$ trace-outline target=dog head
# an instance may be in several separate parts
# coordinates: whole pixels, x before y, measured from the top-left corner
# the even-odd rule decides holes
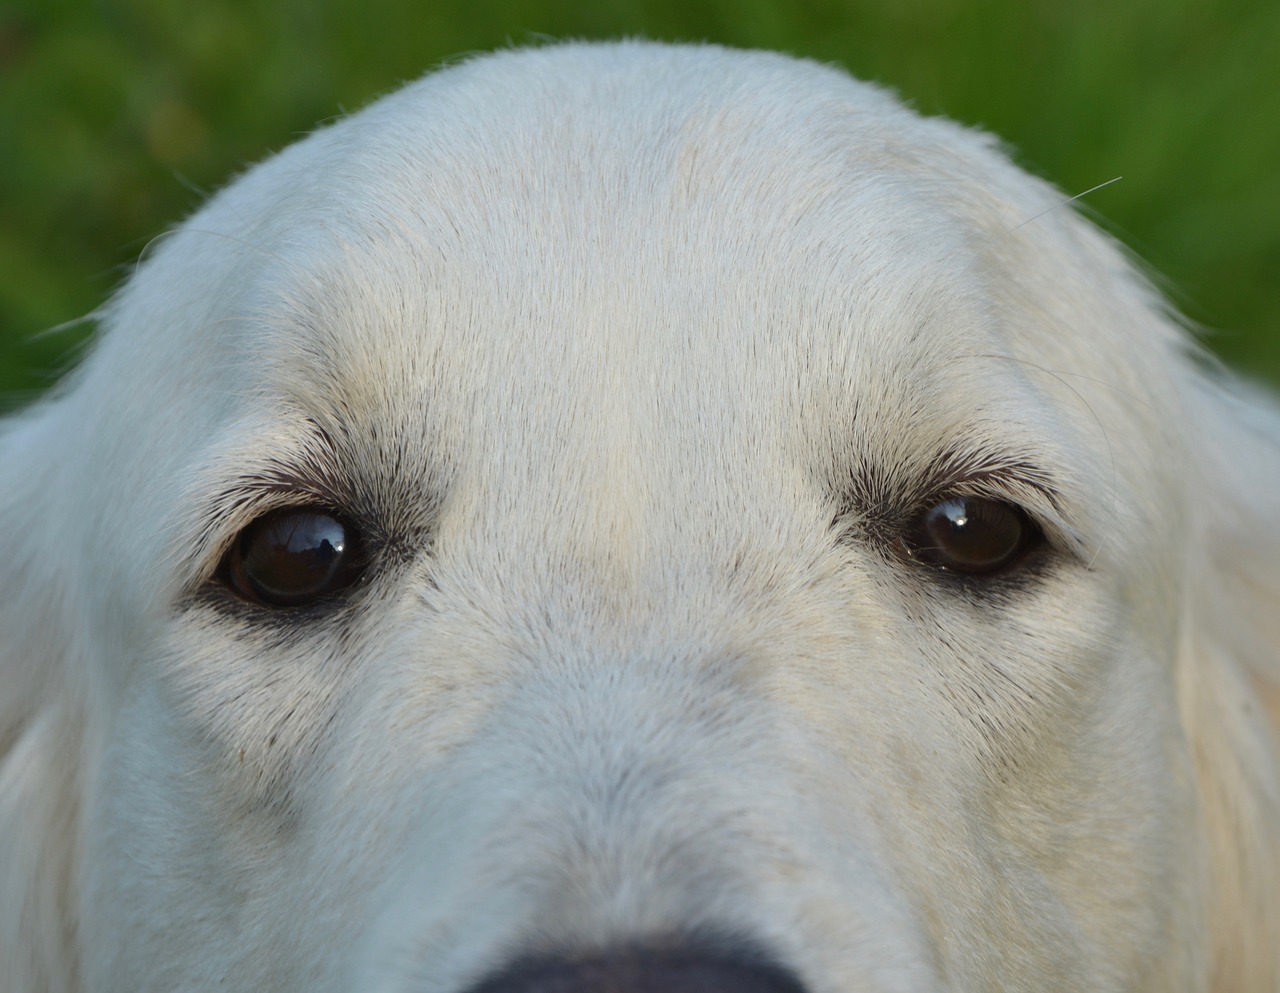
[[[0,581],[0,959],[10,990],[584,990],[599,988],[749,991],[1132,990],[1270,990],[1277,974],[1277,773],[1265,694],[1274,693],[1277,457],[1274,414],[1206,373],[1168,311],[1119,250],[980,134],[911,113],[886,94],[830,69],[767,54],[629,44],[500,53],[433,74],[253,168],[157,246],[102,315],[102,341],[56,395],[4,425],[0,522],[9,542]]]

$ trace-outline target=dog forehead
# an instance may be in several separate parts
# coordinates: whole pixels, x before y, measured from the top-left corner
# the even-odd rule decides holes
[[[938,143],[912,134],[930,127],[874,89],[826,69],[767,56],[626,47],[506,55],[434,76],[358,116],[289,169],[309,169],[306,194],[269,199],[271,246],[251,280],[259,297],[252,369],[267,388],[295,392],[302,407],[328,402],[348,411],[420,403],[460,414],[484,433],[534,425],[530,417],[649,402],[654,412],[761,413],[784,419],[814,394],[853,395],[922,377],[931,364],[948,362],[935,346],[937,325],[975,350],[996,331],[970,242],[979,236],[955,218],[955,204],[986,193],[927,160]]]
[[[989,148],[990,140],[944,121],[921,119],[884,92],[829,68],[768,53],[734,52],[707,46],[577,45],[491,55],[435,73],[285,150],[239,178],[160,246],[117,300],[108,323],[134,340],[100,350],[136,367],[143,352],[159,383],[196,364],[222,417],[237,416],[246,397],[302,388],[307,402],[333,395],[334,386],[370,398],[475,387],[493,401],[514,383],[533,389],[539,377],[514,373],[529,362],[548,369],[605,364],[634,386],[654,378],[653,364],[699,379],[681,384],[691,398],[751,367],[768,373],[776,384],[827,375],[846,396],[861,378],[878,389],[899,366],[932,362],[918,330],[940,320],[973,351],[980,351],[994,328],[974,245],[1040,204],[1009,205],[1010,190],[1041,192]]]

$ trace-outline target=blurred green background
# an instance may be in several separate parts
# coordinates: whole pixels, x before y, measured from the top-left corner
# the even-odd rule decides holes
[[[1124,179],[1086,198],[1090,210],[1162,274],[1178,305],[1205,328],[1208,343],[1235,365],[1280,383],[1280,298],[1274,279],[1280,268],[1280,2],[1251,0],[1036,0],[998,4],[956,0],[630,0],[595,4],[575,0],[362,0],[23,0],[0,6],[0,393],[9,405],[42,390],[73,357],[91,326],[75,322],[111,292],[145,244],[238,170],[322,121],[353,109],[452,55],[548,38],[643,36],[775,48],[842,64],[858,75],[888,83],[927,113],[942,113],[996,132],[1017,149],[1021,162],[1073,195],[1120,175]]]

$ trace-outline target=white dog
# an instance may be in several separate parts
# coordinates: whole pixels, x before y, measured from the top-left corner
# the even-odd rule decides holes
[[[1125,254],[977,133],[912,114],[879,89],[783,56],[631,43],[501,53],[434,74],[252,169],[158,246],[101,316],[105,337],[57,395],[6,423],[0,441],[0,985],[5,993],[229,991],[349,993],[1120,991],[1271,993],[1280,987],[1280,695],[1280,418],[1206,366]]]

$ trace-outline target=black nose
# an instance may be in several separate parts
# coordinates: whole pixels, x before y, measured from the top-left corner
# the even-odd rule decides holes
[[[638,948],[579,956],[567,955],[524,960],[472,988],[468,993],[806,993],[800,982],[787,971],[753,954],[686,949]]]

